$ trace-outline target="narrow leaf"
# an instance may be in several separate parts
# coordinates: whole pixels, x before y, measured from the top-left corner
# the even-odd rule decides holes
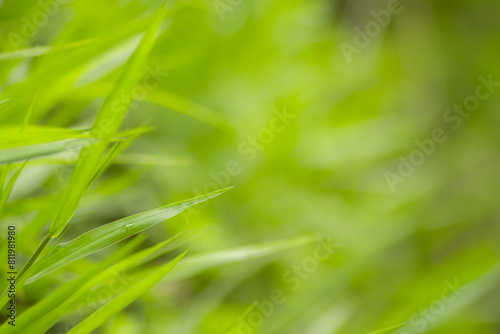
[[[140,282],[135,284],[107,304],[102,307],[81,322],[67,333],[69,334],[84,334],[92,332],[103,324],[106,320],[126,307],[158,283],[185,255],[188,251],[187,250],[169,263],[153,274]]]
[[[29,160],[26,160],[18,169],[15,173],[11,178],[3,190],[0,197],[0,212],[1,212],[8,199],[13,188],[18,178],[23,170],[27,164]]]
[[[18,332],[27,332],[31,324],[43,317],[57,307],[61,305],[66,301],[68,297],[76,293],[85,284],[98,276],[114,263],[120,260],[132,252],[145,238],[138,236],[126,244],[106,259],[98,263],[81,276],[63,285],[54,291],[48,296],[21,314],[18,318],[15,327],[10,326],[6,321],[0,328],[1,333],[13,333],[15,329]]]
[[[393,326],[380,330],[368,333],[366,334],[387,334],[391,333],[397,329],[401,328],[401,327],[405,326],[405,323],[401,324],[400,324]]]
[[[58,236],[63,230],[74,214],[82,196],[96,172],[96,168],[101,160],[111,139],[118,131],[128,110],[131,101],[120,103],[122,97],[130,95],[142,76],[148,55],[154,44],[156,32],[166,14],[166,10],[163,4],[155,14],[139,45],[127,63],[125,69],[115,87],[106,99],[100,111],[90,132],[90,136],[96,140],[96,144],[83,149],[70,179],[69,183],[64,192],[55,217],[50,227],[50,233],[52,237]]]
[[[187,258],[169,275],[168,280],[178,280],[193,276],[203,271],[221,266],[226,264],[239,262],[252,259],[271,255],[281,251],[307,244],[314,241],[317,237],[315,236],[303,236],[297,238],[264,244],[253,245],[225,250],[193,255]]]
[[[25,146],[21,147],[0,150],[0,164],[19,161],[27,159],[39,157],[57,153],[62,152],[73,149],[77,149],[86,146],[90,144],[87,139],[72,139],[70,140],[66,140],[34,145]]]
[[[65,265],[91,254],[106,248],[130,236],[140,232],[170,218],[175,216],[192,206],[218,196],[231,188],[226,188],[208,194],[165,206],[149,211],[124,218],[102,226],[92,230],[68,242],[57,245],[47,257],[38,261],[33,268],[31,277],[27,281],[28,284],[44,276]]]
[[[92,42],[95,40],[86,40],[82,41],[60,45],[48,46],[37,46],[18,50],[10,52],[0,53],[0,60],[9,60],[35,57],[43,55],[50,53],[64,50],[78,47]]]

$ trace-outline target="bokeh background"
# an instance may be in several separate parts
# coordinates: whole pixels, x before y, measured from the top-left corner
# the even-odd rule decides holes
[[[388,1],[264,0],[171,1],[172,12],[164,22],[144,72],[154,71],[159,83],[136,98],[122,127],[152,126],[152,130],[140,136],[84,196],[64,240],[68,240],[107,222],[234,184],[234,189],[202,206],[145,231],[145,248],[181,231],[196,231],[189,245],[193,254],[286,240],[304,235],[319,234],[336,244],[334,253],[298,279],[299,288],[286,279],[292,269],[313,257],[317,241],[264,256],[212,268],[185,279],[159,284],[100,328],[97,333],[278,333],[297,334],[366,333],[406,323],[394,333],[500,333],[500,246],[499,209],[500,87],[483,81],[499,82],[500,2],[491,0],[471,1]],[[90,129],[104,98],[113,86],[161,0],[54,1],[0,0],[0,55],[37,46],[54,46],[50,51],[0,59],[0,100],[11,99],[0,106],[0,128],[21,123],[25,112],[39,91],[30,123],[74,129]],[[19,230],[19,262],[23,262],[35,250],[49,226],[43,212],[66,185],[72,168],[67,156],[55,155],[29,161],[0,216],[0,228],[15,223]],[[54,288],[117,249],[111,248],[72,264],[25,289],[19,298],[20,312],[49,294]],[[253,306],[270,299],[275,289],[283,291],[286,301],[264,312]],[[61,333],[82,314],[69,313],[50,332]],[[416,142],[429,142],[436,129],[443,131],[429,155]],[[473,104],[470,112],[449,111],[466,101]],[[489,97],[474,100],[478,90]]]

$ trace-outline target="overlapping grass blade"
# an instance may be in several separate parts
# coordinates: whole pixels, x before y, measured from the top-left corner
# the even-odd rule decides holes
[[[41,310],[38,306],[34,306],[35,310],[30,312],[37,315],[36,321],[36,325],[28,327],[32,333],[44,333],[58,321],[62,317],[73,309],[78,309],[79,304],[85,306],[87,300],[91,300],[92,296],[88,294],[95,286],[115,277],[118,274],[136,265],[159,250],[170,242],[171,239],[164,242],[144,250],[136,254],[130,256],[116,264],[99,273],[81,284],[80,287],[69,296],[65,297],[63,301],[51,310],[45,310],[46,314],[42,316]],[[132,282],[139,282],[145,278],[142,276],[137,276],[131,279]],[[130,286],[131,282],[128,282],[121,285],[123,290]],[[10,329],[9,333],[22,333],[22,331]],[[20,322],[26,320],[21,314]]]
[[[203,105],[193,101],[183,96],[164,90],[157,89],[149,91],[146,97],[146,101],[188,116],[201,122],[226,131],[232,132],[233,128],[228,122],[224,115]],[[100,82],[83,87],[77,90],[70,95],[71,98],[76,99],[88,98],[98,96],[102,96],[112,88],[111,84],[107,82]]]
[[[87,133],[86,135],[83,130],[73,130],[49,126],[29,125],[24,128],[24,131],[19,131],[19,126],[6,126],[0,127],[0,149],[13,148],[23,146],[39,144],[63,140],[89,137]]]
[[[66,151],[73,149],[78,149],[89,145],[90,143],[87,139],[83,138],[81,139],[74,139],[58,141],[47,143],[12,148],[0,150],[0,164],[19,161],[48,155]]]
[[[81,131],[76,131],[70,130],[60,131],[54,128],[54,131],[50,130],[41,134],[36,131],[19,133],[16,138],[2,142],[0,135],[0,139],[0,164],[4,164],[10,162],[15,162],[27,159],[35,158],[82,148],[87,147],[95,142],[91,141],[88,134]],[[122,131],[111,138],[110,141],[115,141],[122,140],[128,137],[135,137],[146,132],[150,131],[151,127],[140,127],[134,129]],[[8,147],[4,149],[1,149],[3,147]]]
[[[148,55],[153,46],[155,39],[155,35],[166,13],[163,3],[155,14],[138,47],[127,63],[125,69],[115,87],[105,101],[90,132],[90,136],[96,139],[96,144],[83,149],[81,154],[70,179],[68,186],[63,194],[59,209],[50,227],[50,234],[53,238],[59,235],[73,216],[80,199],[87,188],[89,183],[97,171],[96,169],[104,154],[112,137],[117,133],[122,123],[131,101],[126,102],[121,106],[116,105],[124,95],[130,95],[142,76]]]
[[[303,236],[301,237],[264,244],[259,244],[213,252],[191,255],[179,264],[163,281],[168,282],[177,281],[192,277],[207,270],[217,268],[229,264],[273,255],[285,250],[301,246],[316,240],[316,236]],[[158,266],[151,268],[144,269],[134,274],[141,278],[146,278],[158,270]],[[98,289],[93,291],[89,292],[89,300],[99,300],[99,296],[103,293]]]
[[[132,286],[88,317],[81,322],[67,333],[69,334],[83,334],[90,333],[99,327],[109,318],[130,304],[154,286],[183,258],[188,251],[186,251],[178,256],[168,264],[162,267],[150,276]]]
[[[102,160],[98,169],[96,173],[90,181],[89,186],[95,180],[101,176],[105,171],[116,159],[122,152],[127,149],[140,134],[136,134],[126,139],[118,141],[111,147],[109,151],[106,155]]]
[[[78,47],[92,42],[95,40],[86,40],[82,41],[60,45],[46,46],[37,46],[18,50],[10,52],[0,53],[0,60],[8,60],[28,58],[36,57],[50,53],[59,51]]]
[[[141,236],[137,236],[129,242],[120,248],[109,257],[91,267],[91,269],[81,276],[63,285],[54,291],[48,296],[24,312],[18,317],[17,326],[13,327],[9,325],[6,322],[0,327],[1,333],[27,332],[31,324],[48,313],[66,300],[71,295],[77,291],[88,282],[106,270],[109,266],[125,257],[133,251],[145,238]]]
[[[10,179],[5,187],[1,192],[0,199],[0,212],[1,212],[8,199],[13,188],[15,183],[23,170],[29,161],[30,160],[26,160],[18,169],[15,173]],[[3,188],[3,183],[2,186]]]
[[[197,120],[223,130],[230,131],[234,131],[223,115],[204,106],[179,95],[163,90],[155,90],[148,94],[148,100],[152,103],[156,104],[175,111],[186,115]]]
[[[68,242],[56,246],[46,258],[40,260],[33,266],[27,283],[32,282],[42,277],[63,266],[81,258],[106,248],[130,236],[140,232],[161,222],[175,216],[191,206],[198,204],[215,197],[230,189],[226,188],[208,194],[165,206],[149,211],[124,218],[102,226],[88,232]]]
[[[404,322],[403,324],[400,324],[383,329],[376,331],[368,333],[366,334],[387,334],[391,333],[400,328],[404,326],[405,326]]]
[[[226,264],[239,262],[256,258],[267,256],[289,249],[304,245],[313,242],[318,237],[309,235],[286,240],[279,241],[265,244],[260,244],[224,250],[193,255],[187,258],[168,276],[167,280],[178,280],[187,278],[209,269],[218,267]]]
[[[90,285],[97,286],[97,288],[93,288],[84,294],[88,297],[82,302],[68,306],[66,313],[78,310],[84,307],[103,302],[102,298],[108,294],[103,294],[103,290],[107,290],[106,286],[101,284],[111,277],[113,272],[120,272],[129,271],[134,268],[155,259],[160,256],[165,254],[186,244],[193,235],[186,233],[179,233],[171,238],[130,256],[116,264],[109,270],[89,281]],[[121,289],[115,289],[115,291],[121,292]],[[123,284],[122,288],[127,288]],[[144,276],[139,275],[141,279]]]

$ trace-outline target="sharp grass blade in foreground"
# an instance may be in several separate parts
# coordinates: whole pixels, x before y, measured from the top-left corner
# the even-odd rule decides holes
[[[13,327],[6,322],[0,327],[0,333],[28,332],[30,325],[47,314],[52,310],[62,304],[70,296],[75,293],[83,286],[106,270],[109,266],[125,257],[133,251],[145,238],[141,236],[137,236],[106,259],[96,264],[87,272],[74,280],[63,285],[54,291],[48,296],[35,305],[24,312],[18,318],[17,326]]]
[[[94,313],[85,319],[67,333],[69,334],[83,334],[90,333],[99,327],[109,318],[130,304],[154,286],[183,258],[188,251],[186,251],[179,256],[147,278],[132,286],[110,302],[99,309]]]
[[[153,210],[127,217],[111,223],[102,226],[88,232],[68,242],[56,246],[47,257],[39,260],[32,268],[30,277],[26,283],[30,283],[68,264],[81,258],[106,248],[130,236],[140,232],[170,218],[175,216],[192,206],[203,202],[209,199],[216,197],[230,189],[226,188],[208,194],[172,204]]]
[[[23,326],[30,329],[34,333],[44,333],[54,325],[62,317],[73,309],[78,309],[80,305],[85,306],[91,291],[94,287],[116,277],[116,275],[136,265],[159,249],[157,245],[130,256],[109,268],[99,273],[90,279],[82,283],[76,291],[66,298],[58,305],[49,312],[45,309],[45,313],[42,317],[39,309],[36,311],[39,316],[37,319],[35,326],[30,326],[29,323],[23,322]],[[127,289],[132,282],[139,282],[147,277],[137,276],[130,280],[132,281],[121,285],[122,289],[121,292]],[[7,333],[21,333],[24,331],[13,330]],[[167,241],[161,244],[163,246],[170,241]],[[23,319],[21,314],[20,320]]]
[[[112,276],[112,273],[129,271],[136,267],[151,261],[173,250],[183,246],[189,241],[191,236],[184,233],[180,233],[167,240],[129,256],[113,266],[101,275],[97,276],[88,283],[87,287],[93,286],[98,288],[93,288],[87,292],[83,287],[80,293],[85,293],[86,300],[77,304],[68,305],[65,311],[67,314],[85,307],[101,303],[101,302],[105,301],[103,292],[107,289],[103,284],[108,278]],[[115,289],[114,296],[123,290]],[[139,275],[139,280],[144,277]]]
[[[165,4],[162,4],[155,14],[139,45],[125,66],[125,69],[116,85],[106,99],[100,111],[90,132],[90,137],[95,140],[95,145],[83,149],[70,179],[68,186],[64,192],[55,217],[50,227],[50,237],[56,237],[60,234],[72,217],[82,196],[96,172],[103,155],[106,150],[111,139],[118,131],[128,110],[131,100],[119,106],[120,99],[125,95],[130,95],[142,76],[148,55],[154,44],[156,34],[166,14]]]

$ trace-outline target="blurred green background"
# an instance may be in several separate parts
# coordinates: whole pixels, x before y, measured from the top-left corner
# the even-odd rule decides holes
[[[400,1],[343,1],[188,0],[171,2],[172,12],[164,22],[145,69],[155,80],[143,83],[122,127],[152,126],[153,130],[140,136],[84,196],[64,240],[69,240],[93,228],[120,218],[231,185],[236,187],[222,196],[147,231],[143,247],[162,241],[179,231],[192,230],[198,233],[190,242],[191,253],[221,250],[315,234],[322,235],[336,245],[334,252],[301,275],[289,273],[314,257],[317,242],[261,257],[214,268],[183,280],[158,285],[99,329],[98,333],[347,333],[366,333],[406,323],[394,333],[500,333],[500,227],[499,129],[500,75],[499,59],[500,5],[499,1]],[[41,1],[5,0],[0,2],[0,102],[0,127],[5,130],[20,123],[38,91],[30,123],[74,129],[90,129],[104,98],[113,86],[160,1],[132,0]],[[22,173],[0,217],[2,232],[11,224],[18,226],[18,261],[23,262],[33,253],[49,227],[43,213],[67,184],[71,170],[67,154],[32,160]],[[74,263],[48,278],[27,286],[19,298],[19,312],[38,301],[60,284],[116,249],[112,248]],[[50,332],[61,333],[82,314],[68,314]],[[267,305],[276,289],[284,293],[285,303]],[[457,287],[456,298],[443,298],[450,285]],[[417,143],[427,142],[433,153],[427,155]],[[466,103],[471,107],[461,113],[452,107]],[[439,143],[432,139],[434,130],[442,130]],[[35,47],[26,55],[17,50]]]

